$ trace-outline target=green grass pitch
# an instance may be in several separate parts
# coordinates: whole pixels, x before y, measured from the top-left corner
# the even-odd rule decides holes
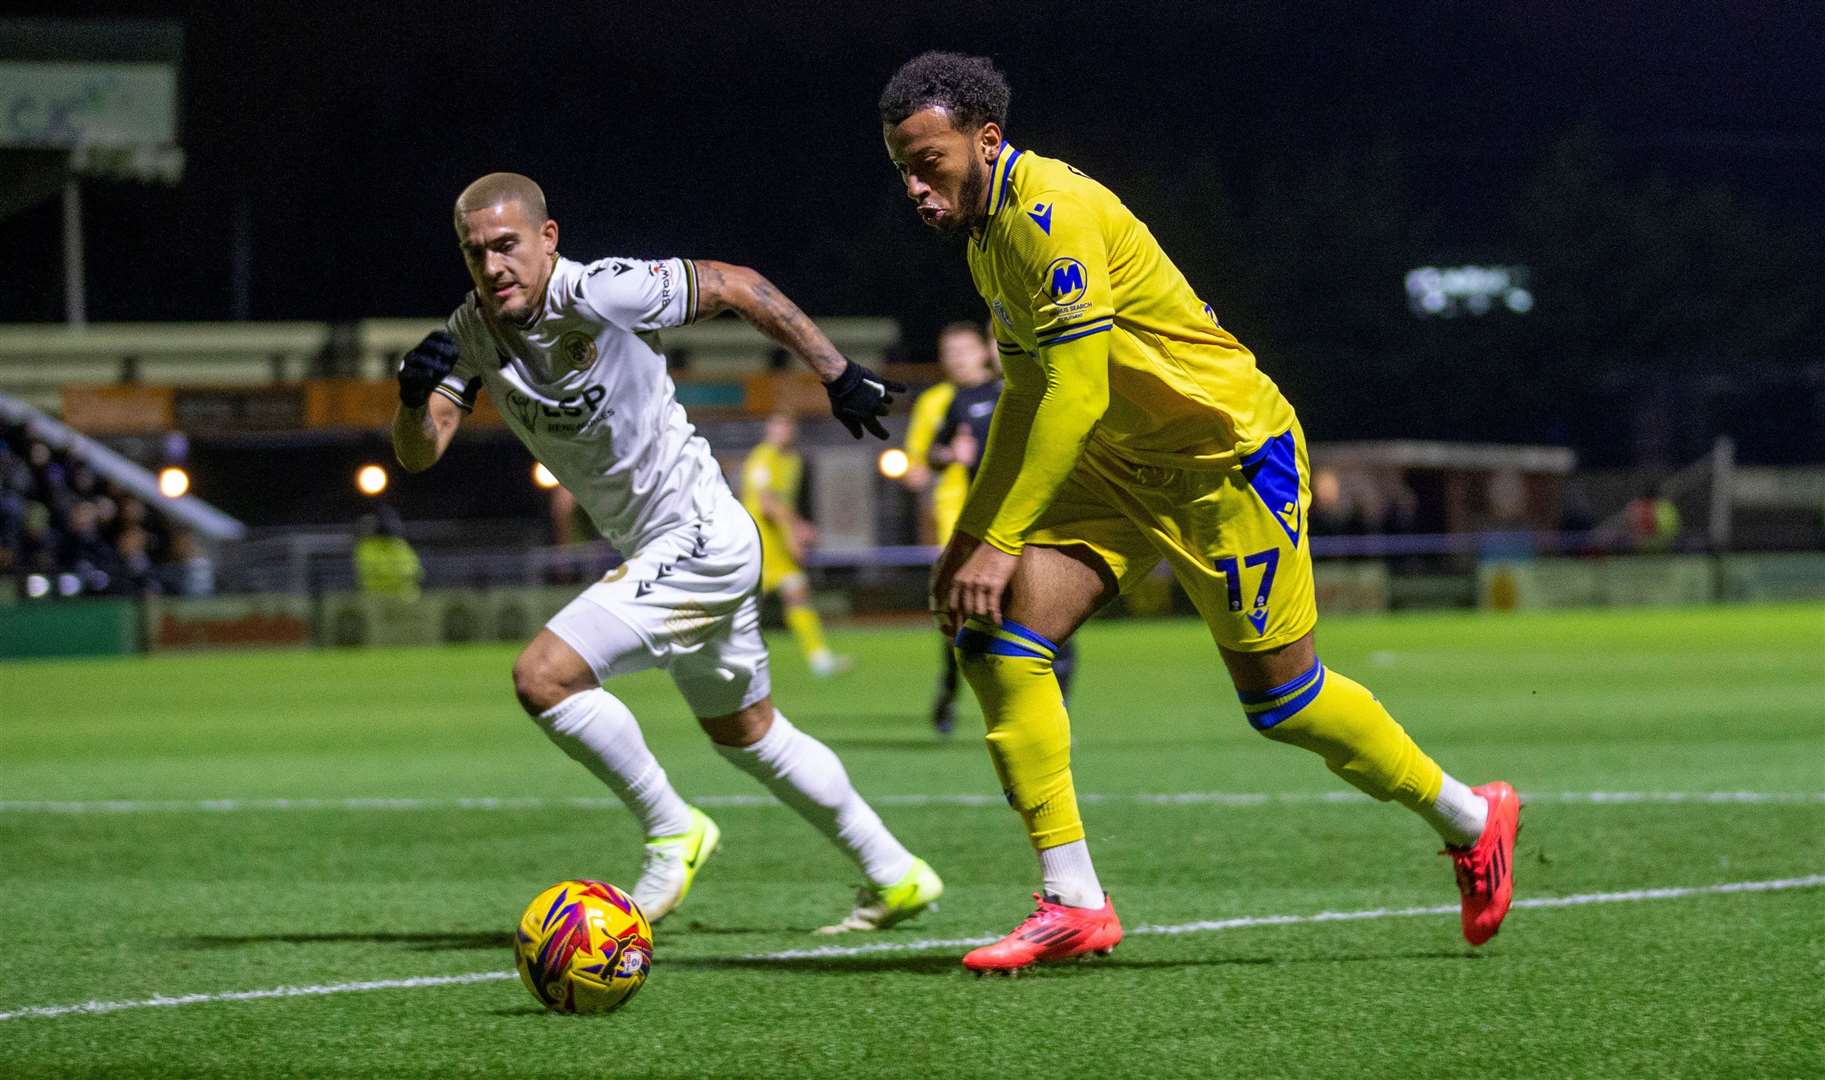
[[[724,828],[724,846],[681,911],[657,930],[654,976],[629,1009],[603,1018],[549,1016],[509,977],[511,922],[540,887],[569,876],[596,876],[631,886],[640,850],[631,819],[517,712],[508,683],[511,648],[222,655],[0,666],[0,1076],[935,1076],[1058,1077],[1825,1076],[1825,607],[1782,607],[1496,616],[1457,614],[1327,620],[1319,635],[1325,662],[1369,684],[1445,768],[1472,783],[1503,776],[1526,796],[1516,894],[1527,902],[1602,893],[1592,902],[1519,908],[1488,948],[1467,949],[1452,914],[1389,914],[1456,902],[1448,866],[1426,828],[1401,810],[1353,797],[1316,760],[1249,731],[1200,626],[1184,622],[1109,622],[1086,630],[1076,714],[1076,772],[1094,853],[1131,936],[1111,958],[1004,981],[966,977],[954,941],[1003,932],[1027,912],[1037,876],[1017,818],[1000,801],[971,714],[950,743],[929,734],[924,713],[938,642],[915,628],[836,632],[858,669],[833,683],[812,682],[786,640],[775,642],[776,700],[800,726],[831,743],[892,827],[948,881],[941,911],[866,940],[814,938],[806,932],[846,911],[858,875],[819,838],[713,753],[660,675],[617,683],[682,792],[702,800]],[[1641,896],[1640,892],[1780,881],[1764,890]],[[351,990],[348,986],[475,974],[478,980]],[[881,949],[789,958],[769,955],[833,944]],[[220,995],[282,987],[336,990],[235,1000]],[[58,1012],[88,1002],[131,1004],[108,1012]]]

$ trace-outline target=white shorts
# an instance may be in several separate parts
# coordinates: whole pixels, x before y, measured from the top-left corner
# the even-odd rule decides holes
[[[585,591],[553,617],[546,627],[576,651],[604,684],[614,676],[655,667],[665,667],[696,717],[729,716],[770,694],[769,660],[760,630],[759,590],[761,567],[760,536],[752,518],[725,488],[711,516],[661,535]]]

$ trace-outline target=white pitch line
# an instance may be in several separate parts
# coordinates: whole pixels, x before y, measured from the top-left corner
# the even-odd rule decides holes
[[[0,1021],[30,1018],[51,1018],[72,1015],[97,1015],[142,1008],[315,996],[389,989],[404,989],[463,985],[517,978],[516,972],[476,972],[461,975],[421,977],[306,986],[284,986],[258,990],[164,996],[125,1001],[92,1001],[70,1005],[29,1007],[0,1013]]]
[[[307,811],[536,811],[554,809],[623,809],[618,799],[603,797],[508,797],[396,798],[234,798],[195,800],[0,800],[0,814],[128,814],[190,812],[217,813]],[[1693,791],[1568,791],[1564,792],[1523,792],[1523,802],[1600,805],[1668,804],[1715,805],[1825,805],[1825,792]],[[1293,804],[1367,803],[1368,795],[1342,790],[1323,792],[1250,793],[1246,792],[1079,793],[1081,804],[1196,805],[1235,807]],[[943,806],[1005,807],[1004,796],[988,793],[916,793],[878,795],[869,800],[876,806],[903,807]],[[701,795],[692,799],[694,805],[711,808],[774,808],[783,805],[771,796],[756,794]]]
[[[133,1009],[318,996],[379,990],[427,988],[511,980],[517,977],[515,972],[476,972],[456,975],[436,976],[157,997],[124,1001],[92,1001],[70,1005],[36,1006],[0,1012],[0,1022],[20,1019],[109,1014]],[[1670,887],[1515,900],[1513,908],[1553,908],[1731,894],[1784,891],[1825,886],[1825,873],[1799,877],[1684,887]],[[1250,916],[1176,924],[1135,926],[1125,931],[1128,936],[1180,935],[1249,928],[1453,914],[1459,910],[1454,904],[1422,907],[1384,908],[1299,915]],[[739,958],[751,962],[847,957],[973,947],[997,940],[994,936],[881,943],[853,947],[833,946],[751,954]]]
[[[1825,886],[1825,873],[1792,878],[1684,887],[1671,887],[1551,897],[1524,898],[1513,901],[1512,909],[1558,908],[1741,893],[1783,891]],[[1259,927],[1358,921],[1454,914],[1459,912],[1458,904],[1420,907],[1386,908],[1294,915],[1249,916],[1166,925],[1141,925],[1125,929],[1126,936],[1177,935]],[[991,943],[995,936],[964,939],[933,939],[901,943],[880,943],[858,946],[830,946],[757,954],[743,958],[748,961],[814,959],[968,947]]]

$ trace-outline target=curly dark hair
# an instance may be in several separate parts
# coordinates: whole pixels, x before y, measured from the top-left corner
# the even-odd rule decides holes
[[[880,118],[888,125],[897,125],[913,113],[931,106],[945,109],[956,129],[968,131],[989,122],[1005,125],[1012,93],[1005,76],[989,58],[950,52],[928,51],[905,63],[888,82],[879,99]]]

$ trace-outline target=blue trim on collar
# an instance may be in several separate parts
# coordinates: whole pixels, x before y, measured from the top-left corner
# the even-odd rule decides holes
[[[991,220],[1006,206],[1011,190],[1011,179],[1018,159],[1022,152],[1005,141],[997,159],[995,172],[999,173],[999,182],[991,181],[994,185],[987,216]]]

